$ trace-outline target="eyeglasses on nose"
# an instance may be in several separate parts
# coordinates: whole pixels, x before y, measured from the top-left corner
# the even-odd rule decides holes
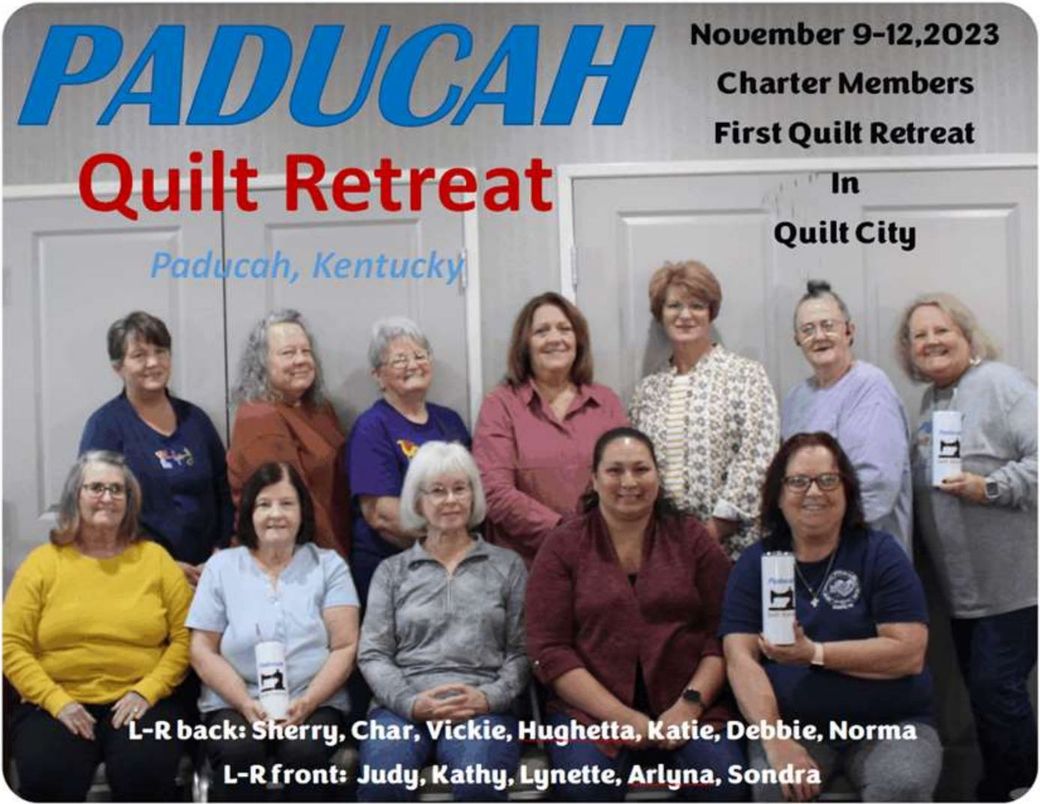
[[[429,362],[429,353],[422,351],[409,354],[399,354],[392,356],[385,361],[383,364],[395,369],[400,369],[405,367],[412,361],[419,365]]]
[[[421,491],[437,504],[442,503],[448,500],[450,496],[461,499],[465,499],[472,494],[472,488],[468,485],[461,485],[450,488],[451,489],[441,486],[434,486]]]
[[[126,493],[126,489],[124,485],[120,483],[114,483],[108,484],[97,482],[91,483],[83,483],[82,488],[90,497],[99,498],[103,497],[106,492],[114,499],[120,499],[124,497]]]
[[[803,339],[808,339],[814,336],[818,329],[825,334],[833,334],[839,330],[845,322],[843,320],[831,319],[825,319],[820,321],[807,323],[798,328],[799,336]]]
[[[821,491],[831,491],[837,488],[841,482],[841,477],[840,473],[823,473],[817,476],[803,475],[803,474],[787,476],[783,478],[783,482],[786,487],[791,490],[802,493],[807,492],[814,482]]]

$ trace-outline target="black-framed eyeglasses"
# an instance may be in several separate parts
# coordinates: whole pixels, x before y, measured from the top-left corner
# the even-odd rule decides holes
[[[801,474],[784,477],[782,481],[787,488],[793,491],[803,493],[807,492],[814,481],[820,490],[826,492],[835,490],[841,483],[843,476],[839,473],[823,473],[815,476]]]
[[[82,488],[90,497],[99,498],[103,497],[106,492],[114,499],[120,499],[126,496],[126,487],[120,483],[112,483],[108,484],[96,482],[82,484]]]

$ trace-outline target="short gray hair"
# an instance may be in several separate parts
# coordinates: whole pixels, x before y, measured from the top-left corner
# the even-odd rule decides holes
[[[237,402],[278,401],[278,397],[270,387],[267,368],[268,348],[268,333],[271,327],[278,324],[295,324],[300,326],[309,340],[315,365],[315,380],[311,387],[303,394],[302,401],[310,406],[319,406],[325,403],[323,376],[315,339],[300,313],[294,309],[278,309],[267,314],[250,332],[239,366],[239,379],[235,389],[234,396]]]
[[[372,326],[368,354],[368,358],[372,369],[376,371],[382,364],[384,355],[391,342],[398,338],[405,337],[410,339],[421,346],[426,352],[432,356],[432,349],[426,336],[418,325],[411,319],[401,316],[394,316],[378,320]]]
[[[467,476],[472,490],[472,507],[467,527],[473,529],[485,519],[487,505],[478,469],[469,451],[458,442],[431,441],[422,445],[412,459],[405,477],[400,498],[400,518],[402,526],[407,530],[420,531],[427,529],[428,522],[418,511],[419,497],[426,482],[448,472],[462,472]]]
[[[962,301],[952,294],[946,293],[929,293],[918,296],[904,309],[897,336],[897,356],[904,371],[911,379],[921,382],[929,382],[929,378],[919,372],[913,362],[912,355],[912,342],[909,325],[910,318],[916,309],[923,306],[934,306],[946,314],[961,331],[970,346],[972,359],[976,361],[999,358],[999,351],[989,335],[978,323],[973,313]]]
[[[126,491],[126,507],[118,533],[119,539],[126,544],[138,538],[138,522],[141,505],[141,492],[139,483],[122,454],[105,450],[91,450],[80,455],[69,471],[57,507],[57,525],[50,533],[51,542],[57,545],[69,544],[75,540],[81,526],[79,502],[86,467],[91,464],[101,464],[111,466],[121,470]]]

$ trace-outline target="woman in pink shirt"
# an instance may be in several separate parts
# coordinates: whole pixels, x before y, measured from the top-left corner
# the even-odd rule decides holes
[[[545,535],[569,514],[577,513],[579,499],[587,487],[595,442],[604,431],[629,423],[619,399],[609,388],[592,382],[593,369],[588,324],[578,308],[557,293],[548,292],[532,298],[518,314],[513,327],[505,381],[485,397],[476,425],[472,447],[487,495],[489,541],[514,549],[530,565]]]

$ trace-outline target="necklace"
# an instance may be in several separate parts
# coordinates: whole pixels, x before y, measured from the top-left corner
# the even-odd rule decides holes
[[[818,607],[820,594],[823,590],[830,575],[838,550],[837,546],[832,553],[822,580],[815,590],[809,584],[798,565],[797,560],[795,563],[795,570],[798,577],[802,582],[810,594],[810,601],[813,608]]]

